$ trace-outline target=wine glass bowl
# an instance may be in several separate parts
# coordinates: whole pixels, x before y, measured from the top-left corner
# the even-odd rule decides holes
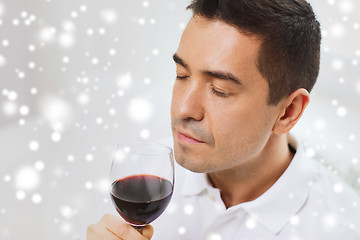
[[[149,224],[161,215],[165,210],[171,199],[174,187],[174,161],[172,149],[164,145],[150,142],[133,142],[126,144],[118,145],[111,167],[110,178],[111,185],[110,190],[112,201],[117,211],[125,221],[135,227],[140,227]]]

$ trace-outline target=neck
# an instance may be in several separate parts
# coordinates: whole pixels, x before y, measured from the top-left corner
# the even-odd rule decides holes
[[[226,207],[228,208],[235,205],[253,200],[257,198],[265,192],[279,179],[290,163],[293,157],[293,154],[288,146],[287,135],[278,136],[272,135],[263,150],[254,158],[241,165],[234,168],[216,172],[209,173],[208,176],[213,186],[220,190],[222,199]]]

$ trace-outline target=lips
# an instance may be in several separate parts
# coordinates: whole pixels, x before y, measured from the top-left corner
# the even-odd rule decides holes
[[[196,143],[198,144],[201,143],[205,143],[197,139],[191,135],[187,133],[178,131],[176,129],[177,137],[178,139],[183,142],[188,143],[194,143],[192,144]]]

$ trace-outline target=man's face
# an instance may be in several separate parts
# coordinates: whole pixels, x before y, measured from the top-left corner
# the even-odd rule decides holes
[[[257,39],[241,33],[236,28],[218,20],[210,20],[196,16],[191,19],[184,32],[178,49],[174,57],[177,68],[177,78],[174,85],[172,102],[171,107],[172,131],[174,139],[175,157],[178,163],[189,170],[197,172],[212,172],[224,170],[240,166],[245,163],[257,158],[261,158],[275,122],[279,114],[279,107],[267,105],[269,89],[266,81],[259,72],[256,66],[257,55],[261,42]]]

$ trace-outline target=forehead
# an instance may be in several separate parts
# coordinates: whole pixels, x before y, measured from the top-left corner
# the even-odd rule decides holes
[[[195,15],[189,22],[184,31],[176,54],[183,59],[188,65],[191,70],[218,70],[230,72],[242,79],[248,79],[252,81],[259,79],[264,80],[259,72],[257,68],[257,62],[258,54],[261,44],[261,40],[248,34],[245,34],[235,27],[221,21],[212,19],[208,19],[201,17]]]
[[[198,16],[194,16],[189,22],[184,31],[179,45],[178,54],[185,58],[182,54],[187,54],[196,55],[196,61],[204,61],[204,63],[213,64],[219,64],[223,63],[234,65],[245,63],[251,63],[255,66],[261,41],[256,38],[243,33],[236,28],[228,24],[218,20],[211,20]],[[185,59],[190,61],[195,59]]]

